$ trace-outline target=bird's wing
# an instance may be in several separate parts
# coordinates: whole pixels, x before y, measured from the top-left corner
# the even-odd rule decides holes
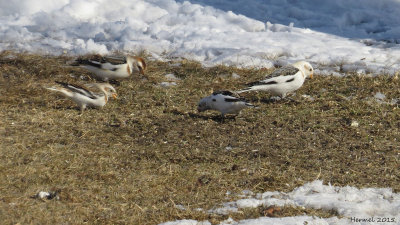
[[[245,98],[239,97],[228,96],[224,96],[224,101],[227,102],[240,102],[240,104],[243,104],[248,107],[257,107],[247,101]]]
[[[219,91],[215,91],[211,94],[213,95],[217,95],[220,94],[228,96],[236,97],[237,95],[234,93],[230,91],[224,90],[217,90]]]
[[[216,96],[216,95],[220,94],[223,95],[223,98],[225,102],[238,102],[242,101],[243,102],[247,102],[244,98],[240,97],[237,93],[234,93],[230,91],[224,90],[218,90],[220,91],[215,91],[212,95]]]
[[[124,56],[104,56],[103,58],[104,62],[111,63],[109,64],[115,65],[126,64],[127,62],[126,57]]]
[[[118,70],[123,64],[117,64],[119,65],[114,64],[116,65],[106,62],[108,63],[102,63],[101,65],[101,69],[107,70],[114,71]]]
[[[102,67],[102,63],[99,61],[87,59],[82,58],[78,58],[75,62],[78,66],[81,65],[87,65],[95,67],[101,69]]]
[[[293,75],[300,71],[300,70],[292,65],[287,65],[280,68],[275,70],[275,71],[270,74],[266,75],[265,79],[267,79],[275,77],[282,76]]]
[[[244,102],[244,99],[234,97],[228,96],[226,97],[224,97],[224,101],[227,102]]]
[[[258,81],[253,82],[245,84],[250,87],[253,86],[267,85],[278,84],[278,82],[274,80],[270,80],[270,78],[267,78],[269,79]]]
[[[56,83],[60,84],[60,85],[69,90],[73,92],[75,92],[85,96],[92,99],[96,99],[97,98],[92,92],[81,86],[73,84],[71,84],[63,82],[56,81]]]
[[[122,56],[107,56],[93,55],[89,57],[80,57],[74,62],[79,65],[88,65],[102,69],[108,69],[112,70],[114,68],[113,65],[119,65],[124,64],[128,61],[126,61],[126,57]]]

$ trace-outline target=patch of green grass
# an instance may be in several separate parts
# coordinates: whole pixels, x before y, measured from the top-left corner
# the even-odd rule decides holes
[[[244,110],[239,117],[220,120],[217,112],[198,113],[195,108],[199,99],[218,89],[238,90],[246,83],[262,77],[268,71],[225,67],[202,68],[199,63],[185,60],[174,66],[166,62],[148,62],[147,80],[138,76],[122,81],[116,88],[120,98],[111,101],[102,109],[88,109],[81,116],[73,103],[46,90],[42,86],[53,85],[55,80],[79,83],[91,82],[89,73],[82,69],[65,67],[67,57],[48,57],[2,51],[0,55],[0,195],[0,220],[7,224],[84,224],[153,224],[180,219],[209,220],[216,224],[227,216],[210,215],[205,211],[233,199],[226,199],[225,192],[239,193],[246,188],[254,192],[273,191],[291,191],[296,187],[319,178],[332,185],[364,187],[390,187],[396,192],[400,191],[399,144],[400,113],[397,105],[381,104],[367,100],[378,91],[384,93],[389,100],[400,96],[400,80],[386,76],[371,77],[352,75],[341,78],[317,75],[292,96],[293,101],[268,102],[268,93],[245,93],[246,97],[254,101],[260,108]],[[29,198],[39,191],[60,190],[60,199],[44,201]],[[173,73],[182,79],[177,86],[163,88],[158,85],[167,73]],[[236,218],[248,218],[262,215],[261,209],[250,209],[242,215],[230,215]],[[282,209],[280,216],[302,215],[304,211],[297,209]],[[335,212],[323,212],[307,209],[307,214],[325,217],[336,216]],[[312,96],[314,101],[303,98],[303,93]],[[236,80],[230,76],[233,72],[242,77]],[[359,127],[351,126],[352,121],[358,121]],[[187,210],[180,210],[175,205],[183,205]],[[195,211],[201,207],[204,211]]]

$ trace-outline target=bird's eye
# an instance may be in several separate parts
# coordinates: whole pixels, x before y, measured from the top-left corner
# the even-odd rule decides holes
[[[312,68],[310,68],[309,71],[312,71]]]

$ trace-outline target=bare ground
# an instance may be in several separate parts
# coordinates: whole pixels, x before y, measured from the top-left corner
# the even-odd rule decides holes
[[[184,61],[179,65],[163,62],[148,62],[147,79],[137,76],[121,82],[116,87],[120,98],[109,102],[103,109],[90,109],[81,114],[73,103],[42,88],[53,84],[57,80],[84,84],[90,82],[89,73],[81,69],[65,67],[65,62],[72,59],[65,57],[51,57],[3,52],[0,55],[0,160],[0,219],[5,224],[153,224],[180,219],[208,220],[215,224],[229,216],[208,214],[207,210],[235,198],[235,194],[247,189],[254,192],[273,191],[290,191],[303,184],[319,178],[331,185],[365,187],[390,187],[396,192],[400,192],[400,146],[399,142],[400,112],[397,104],[385,104],[400,97],[400,82],[397,76],[360,76],[352,74],[341,78],[330,76],[317,76],[309,81],[289,100],[272,102],[268,93],[249,93],[244,95],[260,108],[244,110],[238,117],[222,120],[216,112],[197,113],[196,108],[197,101],[217,89],[239,89],[246,83],[262,77],[268,70],[244,69],[224,67],[203,68],[198,62]],[[336,212],[285,208],[275,216],[312,215],[324,217],[337,216]],[[242,219],[263,216],[264,208],[245,210],[241,213],[228,215],[236,219]],[[181,78],[176,87],[163,88],[158,85],[167,73],[172,73]],[[57,191],[59,199],[41,200],[30,198],[39,191]],[[386,94],[385,103],[379,103],[373,97],[377,91]],[[241,75],[239,79],[232,79],[231,73]],[[187,210],[182,210],[176,205],[183,205]],[[226,197],[227,190],[234,194]]]

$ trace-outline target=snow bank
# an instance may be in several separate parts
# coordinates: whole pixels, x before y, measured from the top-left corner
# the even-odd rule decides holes
[[[91,53],[107,54],[116,51],[135,53],[145,50],[158,59],[181,57],[200,61],[206,66],[221,64],[243,67],[271,67],[299,60],[309,60],[321,73],[336,75],[340,72],[371,73],[394,73],[400,70],[400,44],[394,44],[400,40],[400,26],[398,22],[399,0],[385,0],[377,1],[369,0],[333,1],[322,4],[316,0],[296,1],[291,0],[280,1],[245,0],[225,1],[197,0],[204,5],[168,0],[139,0],[123,1],[101,0],[50,0],[38,1],[24,0],[10,1],[0,0],[0,50],[8,49],[55,55],[66,54],[73,55]],[[243,15],[248,15],[254,17],[250,18]]]
[[[337,0],[333,1],[307,0],[298,1],[294,0],[234,0],[226,1],[204,0],[190,0],[190,2],[205,5],[209,5],[224,11],[231,11],[261,21],[287,25],[293,22],[296,27],[307,28],[322,32],[350,38],[357,38],[383,40],[400,43],[400,23],[398,23],[398,13],[400,10],[400,0]],[[184,0],[178,0],[180,3]]]
[[[238,200],[234,202],[223,203],[223,207],[209,210],[209,213],[226,214],[230,212],[238,212],[244,208],[253,208],[261,206],[291,206],[335,211],[344,218],[340,219],[336,217],[330,218],[316,218],[308,216],[302,216],[279,218],[261,217],[261,218],[245,220],[237,222],[233,221],[221,224],[259,225],[263,224],[282,224],[286,225],[293,224],[303,224],[306,222],[309,224],[400,224],[400,194],[393,193],[390,188],[366,188],[360,189],[348,186],[344,187],[339,187],[328,185],[323,185],[322,181],[317,180],[297,188],[290,193],[276,192],[266,192],[261,194],[257,194],[252,197]],[[381,222],[386,219],[391,221]]]

